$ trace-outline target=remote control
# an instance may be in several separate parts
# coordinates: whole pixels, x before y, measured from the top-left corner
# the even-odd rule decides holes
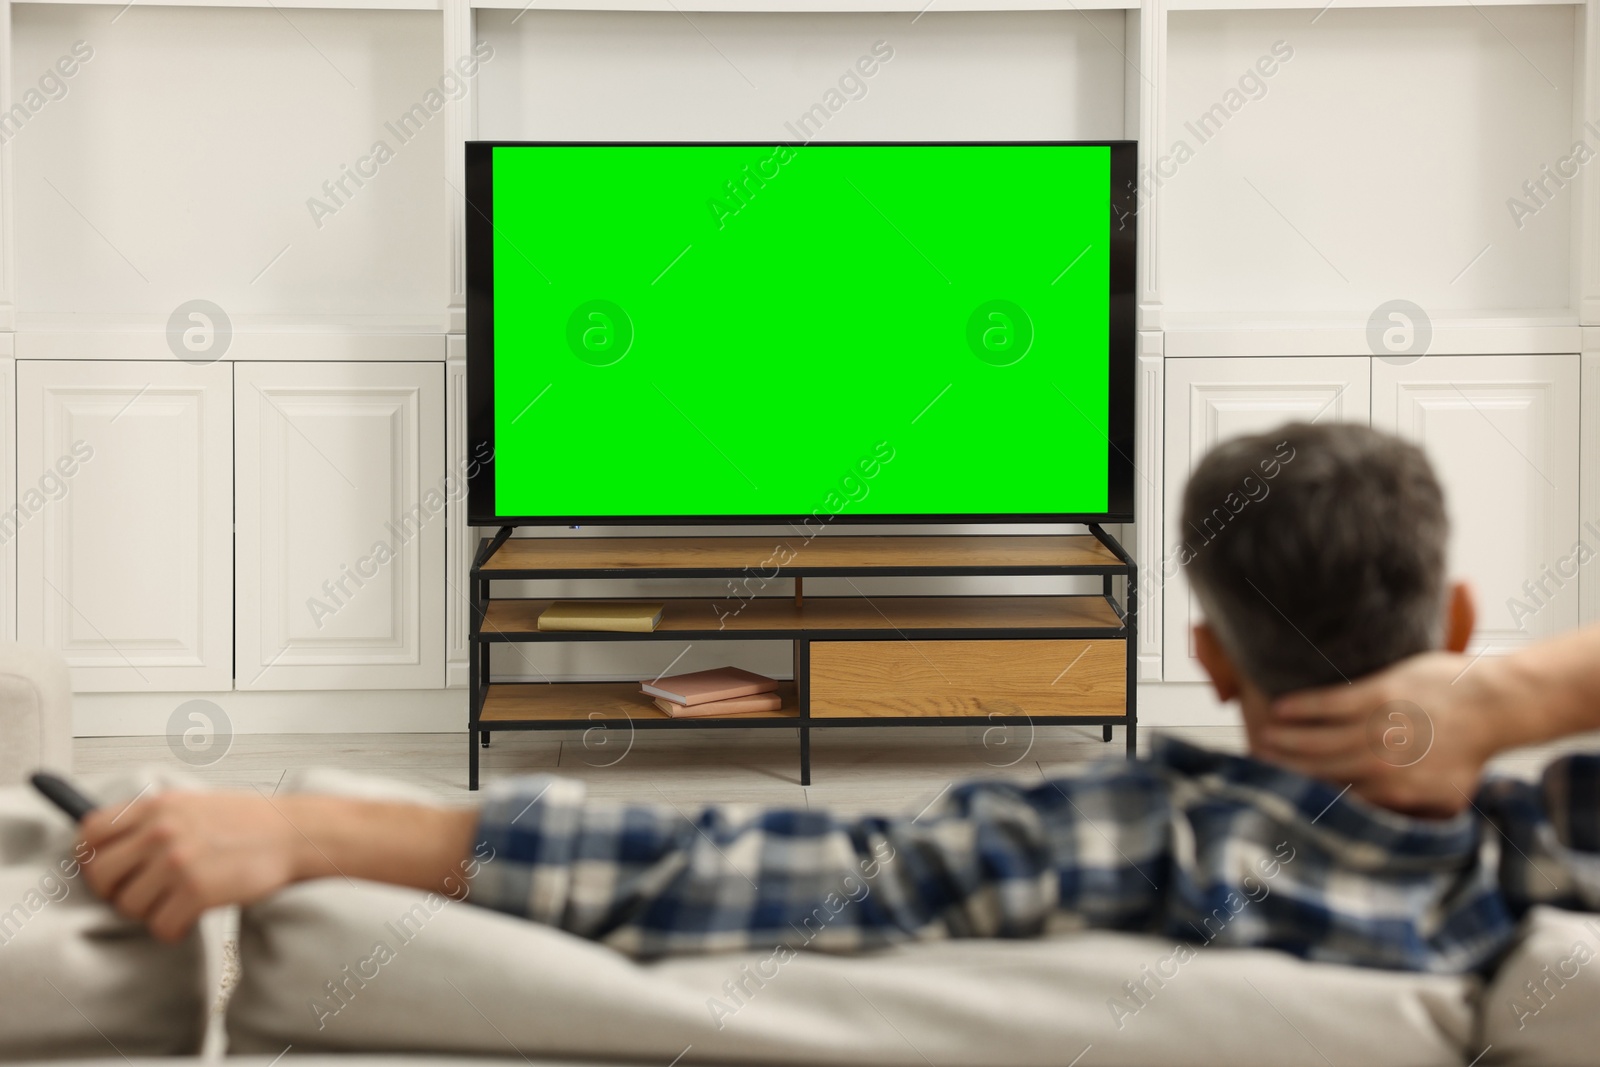
[[[84,817],[98,806],[97,802],[90,799],[74,786],[62,777],[46,772],[32,774],[30,781],[38,791],[76,822],[81,822]]]

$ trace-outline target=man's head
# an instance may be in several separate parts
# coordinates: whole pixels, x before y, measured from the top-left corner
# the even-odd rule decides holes
[[[1445,573],[1448,524],[1442,491],[1423,451],[1406,441],[1361,425],[1292,423],[1269,432],[1228,440],[1206,454],[1189,481],[1183,499],[1181,561],[1206,618],[1195,632],[1197,653],[1223,700],[1240,697],[1252,737],[1267,699],[1289,691],[1355,679],[1416,653],[1447,646],[1459,652],[1471,634],[1472,605],[1464,585],[1449,586]]]

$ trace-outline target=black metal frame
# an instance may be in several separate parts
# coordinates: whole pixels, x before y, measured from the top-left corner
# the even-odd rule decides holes
[[[1031,146],[1050,147],[1105,147],[1110,149],[1109,251],[1108,362],[1107,506],[1103,512],[1004,514],[878,514],[851,509],[827,516],[828,524],[1011,523],[1117,523],[1134,521],[1136,324],[1137,141],[1014,140],[1010,141],[835,141],[788,145],[802,151],[865,147]],[[470,141],[465,144],[467,406],[466,419],[470,451],[478,458],[468,476],[468,525],[485,527],[508,526],[757,524],[814,521],[814,515],[518,516],[500,515],[494,494],[496,464],[493,401],[494,377],[494,205],[491,153],[500,147],[780,147],[783,142],[614,141]]]
[[[613,640],[791,640],[794,645],[794,671],[798,716],[786,718],[623,718],[629,729],[672,729],[761,728],[799,730],[801,785],[810,785],[810,729],[818,727],[1101,725],[1103,742],[1111,742],[1113,726],[1124,726],[1127,757],[1137,753],[1137,565],[1119,543],[1098,524],[1089,524],[1090,533],[1120,561],[1118,565],[1062,565],[1050,567],[865,568],[783,567],[772,577],[1042,574],[1102,577],[1102,595],[1123,622],[1123,627],[940,628],[931,630],[829,630],[826,635],[794,629],[758,630],[655,631],[647,633],[502,631],[484,632],[492,581],[561,578],[716,577],[737,576],[741,571],[731,568],[683,570],[486,570],[487,563],[512,534],[512,526],[501,527],[493,537],[481,539],[470,574],[472,615],[468,737],[470,791],[479,789],[481,747],[488,747],[492,731],[581,730],[614,723],[587,719],[496,721],[489,727],[480,720],[491,682],[490,654],[494,643]],[[992,640],[1119,639],[1126,640],[1126,713],[1118,716],[1000,715],[967,716],[811,718],[809,675],[811,645],[819,641],[904,639]],[[1119,604],[1112,584],[1118,576],[1126,578],[1125,599]]]

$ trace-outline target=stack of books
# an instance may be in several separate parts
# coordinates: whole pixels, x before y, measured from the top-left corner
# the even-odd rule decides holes
[[[755,673],[729,666],[641,682],[641,691],[654,698],[655,705],[671,717],[690,717],[728,715],[779,710],[782,704],[778,681]]]
[[[652,632],[659,623],[665,606],[662,602],[574,600],[554,602],[538,616],[537,624],[539,631],[585,631]]]

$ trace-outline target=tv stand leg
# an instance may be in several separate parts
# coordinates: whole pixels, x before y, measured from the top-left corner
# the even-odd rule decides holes
[[[1113,731],[1114,729],[1112,725],[1107,724],[1102,727],[1102,741],[1108,743],[1113,740]]]
[[[479,787],[479,770],[480,766],[479,749],[479,741],[475,731],[469,729],[468,736],[469,760],[469,791],[477,791]]]
[[[801,767],[800,785],[805,786],[811,785],[810,744],[810,732],[809,727],[800,727]]]
[[[514,528],[509,526],[501,526],[489,541],[483,545],[472,563],[474,567],[480,567],[487,563],[512,535]]]
[[[1132,759],[1137,755],[1137,744],[1136,735],[1137,727],[1135,723],[1131,722],[1126,726],[1126,754],[1127,758]]]
[[[484,730],[481,734],[480,747],[486,749],[490,747],[491,731]]]

